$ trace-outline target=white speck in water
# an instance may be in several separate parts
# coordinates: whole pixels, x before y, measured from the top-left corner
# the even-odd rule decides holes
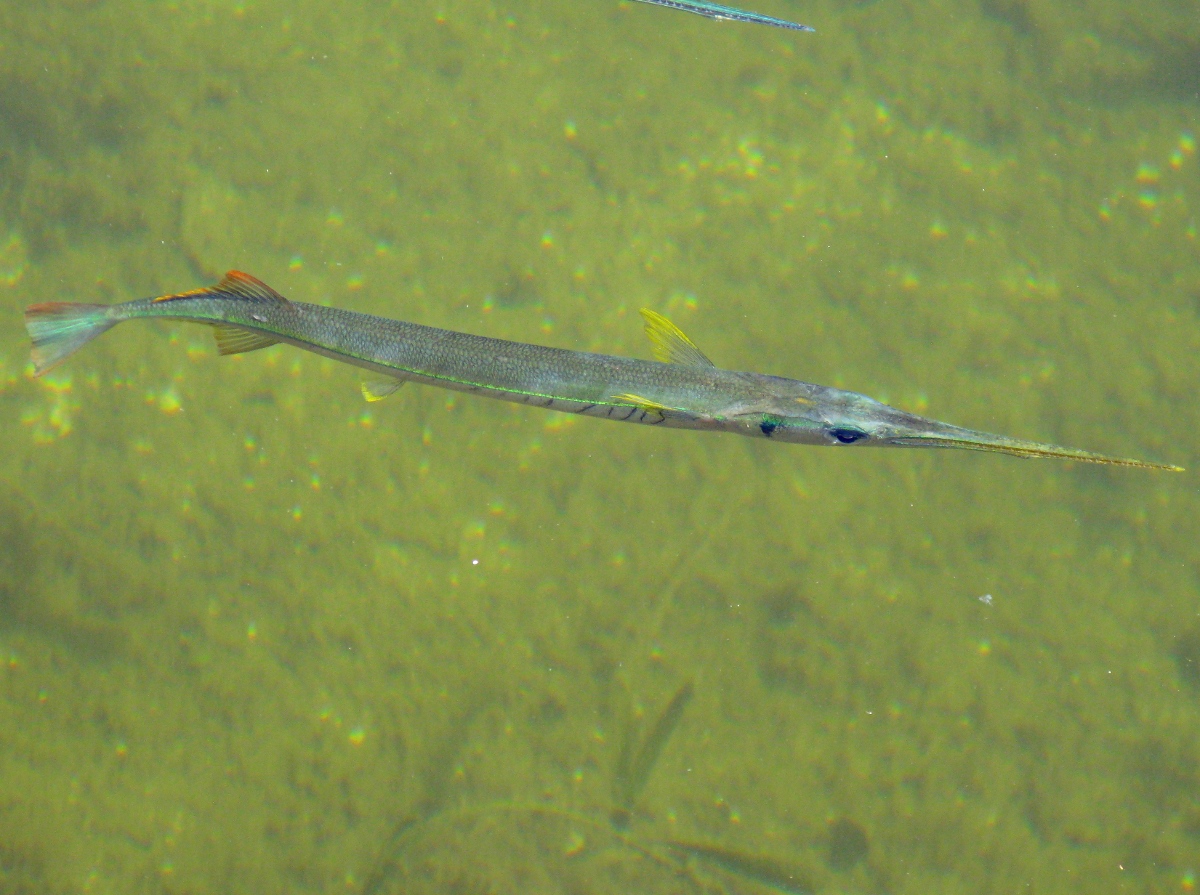
[[[993,602],[993,598],[991,594],[985,594],[977,598],[980,602],[990,606]]]

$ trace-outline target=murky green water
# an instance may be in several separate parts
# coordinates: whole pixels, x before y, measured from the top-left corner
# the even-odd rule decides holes
[[[1190,892],[1200,862],[1200,626],[1195,477],[964,454],[813,449],[575,419],[413,387],[381,404],[363,404],[354,371],[285,347],[222,360],[200,328],[131,325],[107,336],[41,382],[30,379],[20,309],[37,300],[114,301],[204,285],[230,267],[250,271],[292,297],[502,337],[647,357],[637,307],[668,312],[718,363],[851,388],[959,425],[1200,467],[1194,397],[1200,372],[1200,23],[1190,2],[744,2],[816,26],[815,36],[727,24],[620,0],[406,0],[402,3],[69,2],[0,4],[0,407],[0,893],[757,892],[806,887],[822,893]],[[664,717],[662,707],[690,681],[694,695]]]

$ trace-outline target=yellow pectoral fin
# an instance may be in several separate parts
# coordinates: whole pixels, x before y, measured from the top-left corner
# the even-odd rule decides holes
[[[361,387],[364,398],[370,402],[382,400],[396,391],[404,384],[406,380],[397,378],[391,378],[382,380],[364,381]]]
[[[614,395],[609,399],[613,402],[624,404],[631,404],[643,410],[648,411],[664,412],[673,410],[674,409],[648,398],[633,394],[625,393]]]

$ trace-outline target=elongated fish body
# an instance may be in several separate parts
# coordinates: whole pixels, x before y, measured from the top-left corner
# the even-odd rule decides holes
[[[213,326],[220,354],[242,353],[282,342],[369,370],[375,380],[364,384],[363,393],[371,401],[387,396],[406,380],[553,410],[650,425],[731,432],[785,442],[839,446],[856,445],[955,448],[1177,471],[1178,467],[1121,458],[974,431],[909,414],[861,394],[780,377],[720,369],[667,319],[647,309],[642,312],[658,362],[512,342],[289,300],[249,275],[234,271],[214,287],[113,305],[50,303],[31,306],[25,311],[36,375],[44,374],[92,339],[120,322],[161,317]]]
[[[812,27],[764,15],[700,0],[639,0],[643,2],[663,6],[704,16],[716,20],[724,20],[760,24],[787,29],[812,32]]]

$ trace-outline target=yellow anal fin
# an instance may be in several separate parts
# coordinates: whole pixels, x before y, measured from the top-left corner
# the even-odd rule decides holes
[[[219,298],[229,298],[259,303],[291,305],[289,300],[261,281],[251,275],[235,270],[227,273],[217,285],[159,297],[153,300],[159,302],[181,299],[206,297]]]
[[[361,386],[362,394],[367,401],[372,402],[381,400],[392,394],[402,386],[406,380],[395,378],[389,378],[384,380],[364,381]]]
[[[652,310],[643,308],[640,312],[645,322],[645,332],[652,344],[654,354],[656,359],[664,363],[672,363],[697,367],[712,367],[716,366],[683,332],[664,316]]]
[[[248,352],[271,346],[278,343],[278,339],[255,331],[224,324],[216,324],[213,328],[219,354],[223,356]]]

